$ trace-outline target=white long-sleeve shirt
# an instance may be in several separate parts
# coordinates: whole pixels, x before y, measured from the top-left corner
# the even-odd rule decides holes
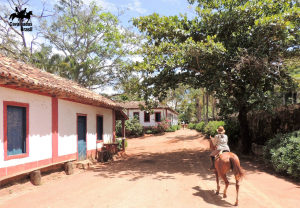
[[[215,135],[215,136],[213,140],[214,145],[217,145],[217,150],[226,150],[230,151],[229,147],[227,143],[228,143],[228,139],[227,135],[223,134],[219,134]]]

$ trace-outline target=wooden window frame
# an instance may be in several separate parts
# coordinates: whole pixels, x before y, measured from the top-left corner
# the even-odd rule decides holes
[[[4,133],[3,139],[4,137],[4,161],[10,160],[13,159],[17,159],[22,158],[29,157],[29,103],[24,103],[9,101],[3,101],[3,119],[4,127],[3,131]],[[8,156],[7,153],[7,106],[25,107],[26,109],[26,153],[15,155]]]
[[[96,143],[103,143],[104,139],[103,138],[103,131],[102,134],[102,140],[98,140],[98,117],[102,117],[102,130],[104,130],[103,125],[104,127],[103,116],[103,115],[96,114]]]
[[[133,119],[135,117],[134,114],[137,113],[138,115],[138,121],[140,121],[140,113],[138,112],[133,112]]]
[[[144,123],[150,123],[150,113],[148,113],[149,115],[149,121],[146,121],[145,118],[145,114],[148,112],[144,112]]]
[[[162,119],[161,116],[162,113],[160,112],[154,112],[154,116],[155,116],[154,120],[156,123],[161,122]],[[156,121],[156,113],[159,113],[160,115],[160,121]]]

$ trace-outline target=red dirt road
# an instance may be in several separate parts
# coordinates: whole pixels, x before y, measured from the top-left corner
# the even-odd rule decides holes
[[[236,194],[234,177],[230,173],[228,177],[230,182],[226,199],[222,199],[224,184],[221,179],[221,195],[215,195],[216,185],[214,174],[207,170],[210,164],[209,159],[208,141],[204,139],[202,135],[193,130],[180,130],[173,133],[168,133],[162,136],[153,136],[128,140],[129,147],[126,151],[129,156],[125,159],[119,160],[107,165],[97,165],[95,169],[70,176],[66,179],[43,184],[41,186],[8,195],[0,198],[0,207],[12,208],[55,207],[96,207],[123,208],[132,207],[136,208],[147,207],[163,207],[171,208],[178,207],[182,208],[195,207],[230,207],[234,205]],[[241,164],[247,174],[247,179],[241,182],[239,200],[239,207],[267,207],[278,208],[299,207],[300,198],[300,182],[276,175],[262,164],[254,165],[255,163],[242,159]]]

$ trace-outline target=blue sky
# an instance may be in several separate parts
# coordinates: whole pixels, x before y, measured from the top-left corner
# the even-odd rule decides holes
[[[172,16],[186,13],[189,18],[194,18],[195,14],[192,9],[189,9],[189,5],[187,0],[95,0],[95,2],[102,6],[105,11],[109,11],[116,15],[118,14],[118,8],[122,10],[129,9],[122,15],[118,18],[121,20],[123,26],[127,27],[133,25],[128,21],[134,17],[145,16],[155,13],[166,16]],[[28,3],[29,5],[24,7],[29,11],[33,11],[33,15],[39,15],[42,10],[42,5],[41,0],[29,0]],[[46,5],[46,9],[51,10],[58,0],[42,0],[47,3]],[[32,40],[32,35],[36,35],[36,31],[32,31],[34,32],[26,33],[26,40]],[[7,5],[9,8],[8,0],[0,0],[0,5]],[[47,43],[44,38],[39,38],[38,41],[40,43]],[[94,0],[84,0],[84,4],[88,4]],[[53,47],[53,53],[58,53],[58,51]],[[113,93],[112,89],[108,89],[109,93]],[[10,10],[12,14],[15,10]],[[133,31],[137,32],[136,27]],[[33,19],[33,25],[35,23]],[[22,0],[25,2],[26,0]]]

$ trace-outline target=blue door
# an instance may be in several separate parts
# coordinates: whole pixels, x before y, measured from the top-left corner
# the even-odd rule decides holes
[[[84,116],[78,116],[78,159],[79,161],[87,159],[86,158],[86,117]]]

